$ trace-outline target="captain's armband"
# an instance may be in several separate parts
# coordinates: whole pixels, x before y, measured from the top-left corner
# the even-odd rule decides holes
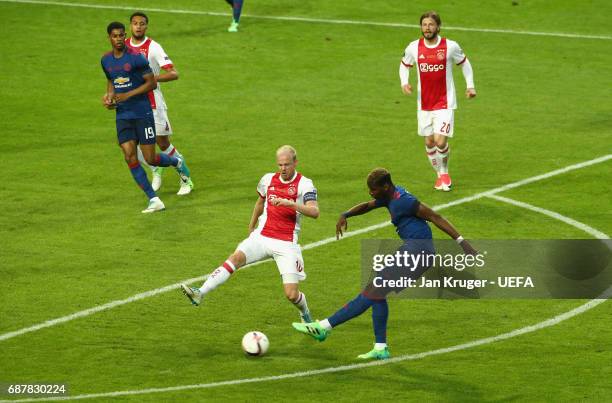
[[[305,203],[309,201],[317,201],[317,193],[316,189],[313,189],[313,190],[304,194],[303,198],[303,202]]]

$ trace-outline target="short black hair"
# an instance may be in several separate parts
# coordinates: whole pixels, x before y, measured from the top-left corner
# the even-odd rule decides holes
[[[147,24],[148,24],[149,21],[147,15],[142,12],[139,11],[135,12],[131,15],[129,20],[131,24],[132,19],[137,16],[142,17],[144,18]]]
[[[113,30],[118,29],[125,31],[125,27],[123,23],[115,21],[113,22],[111,22],[107,27],[107,34],[110,35]]]

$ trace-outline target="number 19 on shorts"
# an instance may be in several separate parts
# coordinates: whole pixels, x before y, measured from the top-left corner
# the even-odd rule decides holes
[[[147,140],[150,139],[154,139],[155,137],[155,133],[153,127],[146,127],[145,130],[145,137]]]

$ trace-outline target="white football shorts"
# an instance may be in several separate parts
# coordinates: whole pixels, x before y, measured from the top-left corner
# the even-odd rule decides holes
[[[306,276],[304,269],[304,264],[300,245],[292,242],[275,239],[263,236],[258,232],[254,230],[248,238],[244,240],[238,245],[237,249],[243,252],[246,256],[246,264],[248,264],[271,257],[275,260],[280,274],[283,278],[283,283],[295,283],[295,277],[300,281],[305,280]]]
[[[426,111],[417,110],[418,128],[418,134],[421,136],[430,136],[434,134],[441,134],[448,137],[453,137],[454,127],[454,109],[440,109],[442,110]]]
[[[156,136],[167,136],[173,134],[171,125],[169,121],[166,109],[153,109],[153,114],[155,122],[156,130]]]

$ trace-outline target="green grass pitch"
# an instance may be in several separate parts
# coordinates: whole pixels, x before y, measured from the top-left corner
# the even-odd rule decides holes
[[[607,2],[511,0],[444,2],[362,0],[246,1],[239,34],[225,32],[231,17],[163,10],[230,11],[223,0],[131,1],[81,0],[108,8],[72,7],[0,0],[2,35],[0,70],[3,180],[0,189],[0,335],[211,272],[245,236],[260,176],[275,169],[274,150],[285,142],[298,148],[301,172],[314,180],[320,195],[321,218],[303,220],[302,245],[333,236],[337,213],[368,197],[364,179],[371,168],[382,165],[423,202],[435,206],[608,154],[612,138],[610,95],[612,69],[610,17],[612,6]],[[356,364],[355,356],[371,349],[372,335],[369,313],[342,326],[324,343],[317,344],[290,329],[298,313],[284,299],[275,264],[267,263],[239,272],[196,309],[177,290],[161,294],[78,319],[0,341],[0,382],[66,382],[72,395],[142,390],[265,377]],[[323,401],[375,400],[430,401],[612,401],[612,304],[607,302],[557,325],[498,342],[424,358],[310,376],[155,393],[93,398],[98,401],[239,401],[262,400]],[[189,161],[197,190],[179,199],[176,175],[167,171],[161,195],[167,211],[143,217],[146,199],[133,182],[116,144],[113,114],[99,105],[106,83],[98,60],[109,48],[105,27],[112,19],[126,22],[133,7],[150,9],[149,35],[163,44],[180,74],[180,80],[162,86],[175,132],[173,142]],[[420,34],[417,28],[268,19],[254,16],[292,16],[324,19],[416,24],[421,13],[433,8],[442,14],[442,34],[460,43],[473,64],[478,97],[469,101],[460,97],[450,164],[455,190],[443,194],[432,189],[434,177],[416,130],[416,98],[402,95],[397,72],[403,48]],[[395,300],[390,301],[389,344],[394,357],[447,348],[535,324],[584,304],[582,300]],[[500,194],[563,214],[608,234],[612,232],[610,201],[612,162],[608,161],[522,186]],[[303,252],[309,280],[301,284],[315,317],[325,318],[359,291],[359,248],[361,238],[394,238],[393,228],[388,227]],[[490,199],[479,199],[441,211],[468,239],[590,238],[586,233],[551,218]],[[256,329],[265,332],[272,343],[267,357],[247,359],[239,347],[243,333]],[[567,33],[605,37],[600,39],[457,30],[452,27]],[[349,221],[352,230],[388,220],[388,213],[379,211]],[[465,82],[458,68],[454,77],[460,96]]]

